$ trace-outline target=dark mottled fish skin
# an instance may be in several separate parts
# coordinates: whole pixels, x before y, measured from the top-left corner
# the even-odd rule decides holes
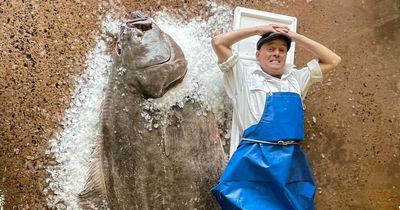
[[[145,210],[150,209],[219,209],[210,192],[211,187],[215,184],[223,168],[225,157],[220,141],[218,125],[212,113],[202,117],[196,114],[200,109],[199,104],[187,102],[183,108],[173,107],[167,117],[169,123],[151,131],[145,128],[145,120],[141,115],[143,108],[141,104],[148,98],[161,97],[173,83],[179,82],[186,73],[187,63],[181,49],[167,34],[163,33],[151,19],[135,12],[133,21],[128,21],[121,31],[118,43],[116,59],[110,77],[105,99],[103,103],[100,124],[100,134],[85,189],[79,194],[79,203],[83,209],[114,209],[118,210],[131,209]]]

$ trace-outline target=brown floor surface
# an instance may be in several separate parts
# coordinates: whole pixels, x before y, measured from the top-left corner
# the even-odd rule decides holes
[[[396,0],[345,0],[333,1],[289,0],[280,1],[272,0],[223,1],[232,6],[241,6],[294,16],[298,18],[298,32],[317,40],[337,52],[343,59],[342,64],[326,78],[323,84],[314,86],[310,91],[307,101],[307,130],[308,142],[306,148],[319,186],[316,201],[316,209],[397,209],[400,204],[400,71],[399,67],[400,47],[400,2]],[[93,36],[99,28],[99,16],[107,11],[124,5],[127,11],[140,10],[149,12],[159,10],[164,7],[177,11],[177,15],[185,14],[196,15],[206,7],[203,1],[175,1],[169,0],[141,2],[112,0],[104,1],[48,1],[0,1],[0,189],[7,193],[5,209],[45,209],[45,198],[42,194],[46,176],[45,166],[55,162],[44,153],[47,141],[58,128],[63,112],[68,106],[74,78],[82,72],[86,54],[94,44]],[[311,56],[301,49],[297,49],[296,64],[302,67]],[[99,10],[98,4],[104,5]]]

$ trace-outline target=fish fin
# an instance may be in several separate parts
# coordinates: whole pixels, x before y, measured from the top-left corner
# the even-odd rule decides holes
[[[90,165],[88,175],[85,186],[83,191],[79,193],[78,198],[79,196],[79,205],[84,209],[108,209],[107,204],[107,194],[105,186],[105,182],[103,172],[102,149],[102,144],[98,142],[92,155],[93,160]]]
[[[170,141],[166,133],[167,131],[167,127],[165,126],[163,126],[161,130],[161,135],[162,145],[164,152],[164,153],[167,158],[170,154]]]

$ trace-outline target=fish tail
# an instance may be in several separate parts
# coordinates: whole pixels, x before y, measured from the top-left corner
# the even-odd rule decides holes
[[[90,165],[88,176],[84,189],[78,196],[79,198],[79,204],[82,209],[109,209],[107,206],[107,194],[105,186],[105,182],[103,172],[103,163],[101,155],[102,149],[101,141],[99,141],[93,153],[93,161]]]

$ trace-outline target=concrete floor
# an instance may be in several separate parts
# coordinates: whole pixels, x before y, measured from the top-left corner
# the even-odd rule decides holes
[[[398,209],[400,205],[400,50],[400,0],[339,0],[335,1],[299,0],[240,0],[219,2],[233,7],[240,6],[298,17],[298,32],[318,41],[337,52],[344,59],[337,69],[325,77],[323,84],[316,85],[310,90],[306,101],[307,111],[307,142],[304,146],[313,167],[318,188],[316,199],[316,209],[322,210],[337,209],[369,209],[377,210]],[[51,157],[45,154],[46,142],[58,128],[58,122],[69,103],[73,78],[81,73],[86,53],[94,45],[93,34],[100,27],[98,17],[110,9],[124,6],[128,10],[157,11],[164,6],[181,14],[197,15],[207,5],[203,2],[193,1],[187,5],[188,10],[181,9],[185,1],[162,0],[143,3],[125,0],[93,1],[6,1],[0,1],[0,163],[0,187],[7,195],[6,209],[46,209],[46,201],[42,193],[46,183],[45,165],[55,164]],[[313,56],[298,47],[296,61],[297,66],[302,66]]]

